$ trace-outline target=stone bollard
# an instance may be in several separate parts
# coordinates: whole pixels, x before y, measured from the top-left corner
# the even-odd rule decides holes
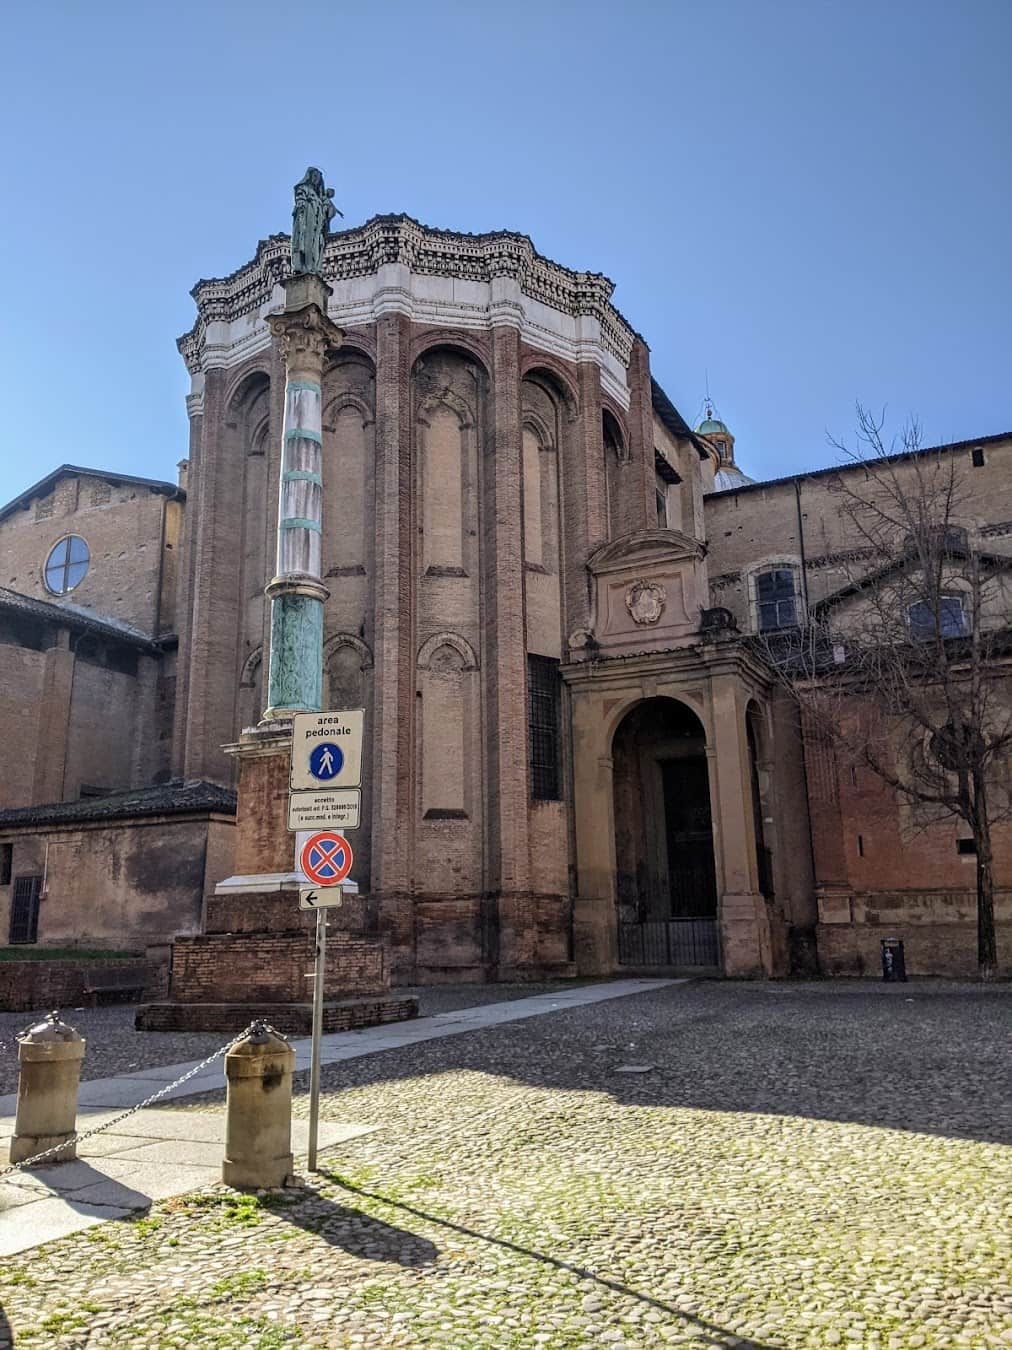
[[[81,1064],[85,1050],[85,1041],[74,1029],[61,1021],[56,1010],[19,1037],[19,1078],[14,1135],[10,1145],[10,1163],[17,1163],[62,1143],[74,1135],[76,1128],[77,1096]],[[76,1158],[76,1144],[71,1144],[45,1161],[46,1165]]]
[[[292,1076],[296,1055],[289,1042],[258,1023],[243,1040],[237,1043],[225,1056],[225,1072],[227,1080],[225,1151],[222,1168],[222,1182],[240,1189],[280,1187],[292,1175],[294,1162],[291,1147],[291,1118]]]

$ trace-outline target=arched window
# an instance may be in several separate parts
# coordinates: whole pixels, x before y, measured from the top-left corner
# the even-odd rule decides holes
[[[758,631],[774,631],[798,626],[801,621],[801,607],[799,601],[797,568],[787,565],[779,565],[755,573],[753,578],[754,596],[755,624]]]
[[[87,572],[90,561],[90,552],[84,539],[76,535],[70,535],[60,540],[50,551],[45,566],[45,585],[50,592],[57,595],[63,595],[76,588],[83,580]]]

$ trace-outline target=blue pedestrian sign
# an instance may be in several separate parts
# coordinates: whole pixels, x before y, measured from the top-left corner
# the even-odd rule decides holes
[[[339,774],[344,764],[344,753],[338,744],[327,741],[315,746],[310,753],[309,760],[309,769],[313,777],[321,781],[328,782]]]
[[[357,789],[361,784],[364,710],[359,709],[300,714],[294,716],[291,761],[290,791],[332,794],[334,790]],[[327,823],[335,826],[340,823],[334,818]]]

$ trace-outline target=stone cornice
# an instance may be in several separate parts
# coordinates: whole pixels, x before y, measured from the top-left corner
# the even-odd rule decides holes
[[[409,314],[417,323],[447,323],[452,316],[469,328],[504,323],[519,327],[528,343],[576,360],[603,360],[615,383],[627,368],[636,334],[610,302],[615,285],[601,274],[571,270],[540,255],[528,237],[504,231],[485,234],[467,234],[431,229],[405,215],[376,216],[361,226],[329,236],[322,261],[323,279],[338,291],[329,311],[344,325],[365,323],[392,309]],[[199,281],[191,292],[199,310],[195,326],[177,342],[191,375],[215,365],[234,365],[269,339],[261,318],[290,272],[288,235],[274,235],[259,244],[253,259],[225,278]],[[376,290],[347,284],[376,275]],[[428,278],[453,283],[451,291]],[[569,325],[551,318],[562,315]]]

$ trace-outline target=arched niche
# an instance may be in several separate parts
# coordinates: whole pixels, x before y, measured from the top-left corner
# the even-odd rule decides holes
[[[560,468],[560,446],[568,423],[567,400],[571,395],[554,375],[538,370],[528,372],[521,382],[522,474],[522,502],[525,603],[529,653],[561,660],[563,623],[562,608],[563,543],[563,499]]]
[[[238,618],[238,650],[250,652],[246,662],[262,647],[267,611],[264,590],[273,571],[273,550],[271,546],[269,488],[273,426],[271,416],[271,381],[265,372],[255,371],[244,378],[235,388],[226,406],[225,427],[237,453],[233,462],[241,466],[241,484],[238,496],[240,544],[237,571],[240,602]],[[236,734],[245,726],[255,724],[260,716],[259,660],[256,662],[257,685],[252,691],[247,681],[240,679],[239,706],[236,711]]]
[[[419,650],[417,664],[420,700],[420,806],[423,820],[465,820],[473,817],[477,800],[475,765],[477,761],[478,721],[477,658],[469,643],[457,634],[443,632],[430,637]]]
[[[258,724],[263,709],[262,684],[263,668],[261,647],[257,647],[248,654],[242,666],[240,673],[238,693],[238,732]]]
[[[322,439],[323,510],[322,529],[322,570],[332,595],[327,607],[329,619],[343,628],[355,628],[366,620],[368,607],[368,579],[373,572],[375,501],[375,372],[370,359],[359,351],[342,349],[339,358],[328,366],[323,376]]]
[[[367,704],[369,692],[367,685],[368,674],[373,668],[372,654],[366,643],[354,634],[340,632],[328,638],[324,645],[324,689],[328,709],[343,709],[364,708]]]
[[[624,531],[624,522],[622,498],[624,485],[623,469],[629,459],[627,438],[617,419],[609,409],[605,408],[602,412],[602,442],[605,467],[605,479],[608,510],[609,538],[618,538]]]

